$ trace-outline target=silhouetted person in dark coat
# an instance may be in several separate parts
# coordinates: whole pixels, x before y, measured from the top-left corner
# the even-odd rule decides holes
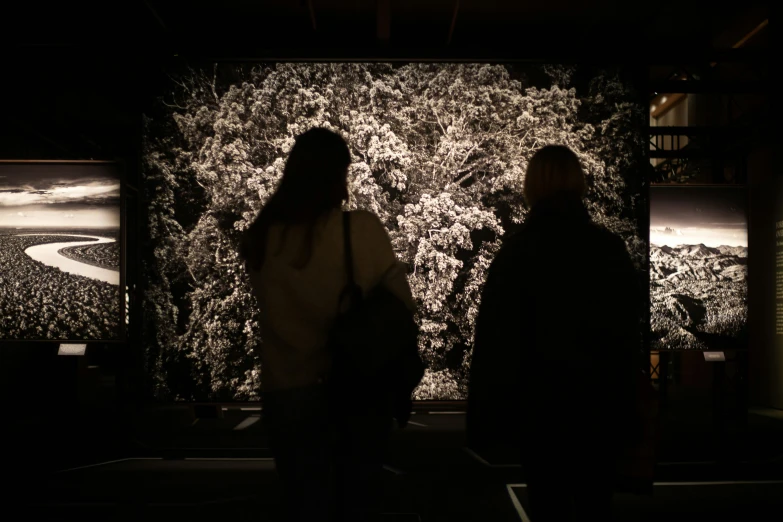
[[[564,146],[546,146],[535,154],[529,164],[523,189],[530,211],[521,229],[505,243],[491,265],[483,292],[477,323],[468,400],[468,444],[476,450],[501,445],[518,450],[527,484],[532,522],[609,519],[616,462],[633,429],[635,383],[640,371],[639,281],[623,240],[592,222],[582,202],[586,189],[585,177],[575,154]]]

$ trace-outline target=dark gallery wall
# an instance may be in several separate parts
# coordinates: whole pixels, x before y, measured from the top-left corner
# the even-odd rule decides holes
[[[141,103],[144,97],[152,63],[143,61],[138,54],[84,46],[51,44],[4,48],[0,129],[0,159],[29,160],[106,160],[122,162],[128,181],[133,182],[138,169]],[[15,453],[5,462],[9,469],[46,469],[50,466],[68,466],[72,460],[92,453],[113,455],[122,395],[122,372],[130,368],[133,354],[126,343],[111,344],[89,343],[85,357],[58,355],[58,343],[2,341],[0,345],[0,393],[12,413],[6,420],[1,438],[11,447],[29,450]]]
[[[776,265],[775,308],[775,340],[772,344],[774,355],[774,374],[771,379],[776,384],[771,403],[778,408],[783,409],[783,176],[778,175],[774,189],[775,207],[775,261]]]
[[[126,195],[133,197],[133,188],[137,187],[142,107],[153,91],[158,64],[171,55],[159,38],[158,25],[143,2],[106,2],[101,4],[78,2],[48,2],[17,5],[3,36],[0,111],[0,160],[103,160],[120,162],[127,184]],[[25,417],[28,427],[54,414],[62,417],[80,412],[85,414],[98,408],[116,407],[123,393],[115,388],[116,382],[128,382],[121,373],[131,371],[137,367],[128,343],[109,345],[89,343],[86,357],[57,356],[57,343],[19,342],[2,341],[0,345],[0,387],[9,400],[43,404],[45,408],[23,408],[17,418]],[[133,252],[128,252],[126,271],[134,269]]]
[[[140,62],[133,56],[94,54],[83,48],[68,48],[24,49],[11,57],[8,64],[13,79],[4,85],[9,102],[3,107],[2,138],[0,157],[6,159],[84,159],[128,161],[134,157],[138,148],[140,97],[145,92]]]
[[[783,318],[778,315],[783,308],[783,279],[783,267],[780,263],[783,255],[783,234],[778,227],[783,217],[783,175],[780,168],[780,151],[777,139],[779,125],[775,117],[771,116],[764,135],[748,158],[748,180],[750,203],[749,241],[752,246],[749,276],[749,305],[752,312],[749,317],[750,325],[749,381],[751,400],[756,404],[783,410]],[[769,49],[775,49],[781,44],[777,26],[780,10],[778,5],[770,10]],[[779,104],[777,97],[768,92],[771,114],[778,114]]]
[[[749,307],[754,312],[749,315],[750,329],[750,385],[753,401],[760,405],[783,409],[783,336],[775,331],[783,328],[783,318],[776,317],[777,307],[776,292],[783,290],[778,274],[783,274],[783,268],[777,266],[779,253],[783,250],[775,245],[782,240],[776,237],[777,231],[776,222],[783,220],[783,200],[780,193],[782,185],[778,173],[774,168],[775,152],[772,146],[757,148],[748,158],[748,171],[750,199],[749,236],[751,263],[749,270]]]

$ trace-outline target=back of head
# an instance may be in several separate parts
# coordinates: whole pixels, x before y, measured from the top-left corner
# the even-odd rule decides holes
[[[346,196],[347,170],[351,159],[349,149],[344,139],[337,133],[325,128],[312,128],[297,137],[288,157],[280,184],[273,199],[276,198],[274,204],[281,204],[279,211],[285,214],[286,218],[297,220],[298,216],[307,219],[326,210],[339,206]]]
[[[549,145],[542,148],[535,153],[529,162],[524,182],[523,190],[525,199],[529,207],[533,207],[541,201],[560,195],[572,197],[583,198],[587,190],[586,179],[578,158],[574,152],[566,146],[558,145]]]
[[[315,220],[333,210],[341,207],[343,201],[348,198],[347,181],[347,173],[351,158],[348,146],[344,139],[337,133],[325,128],[312,128],[297,137],[287,159],[282,178],[275,192],[263,208],[256,219],[245,233],[241,243],[240,253],[248,266],[256,269],[260,268],[266,253],[266,242],[269,226],[273,223],[290,224],[309,224],[311,229]]]

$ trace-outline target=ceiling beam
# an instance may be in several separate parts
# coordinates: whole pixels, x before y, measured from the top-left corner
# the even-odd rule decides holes
[[[721,127],[707,126],[654,126],[648,127],[648,134],[651,136],[685,136],[689,137],[704,136],[722,136],[724,137],[737,136],[748,133],[750,128],[746,126],[738,126],[725,126]]]
[[[765,19],[743,36],[736,41],[731,47],[733,49],[738,49],[743,48],[745,44],[751,40],[757,35],[764,29],[768,26],[768,19]],[[710,65],[714,67],[719,63],[713,60]]]
[[[769,6],[757,5],[750,4],[750,5],[743,4],[734,9],[733,16],[728,17],[721,22],[717,27],[710,42],[713,47],[726,49],[742,47],[744,44],[743,40],[747,40],[751,38],[758,32],[766,26],[771,10]]]
[[[652,117],[658,118],[667,112],[681,101],[686,98],[687,95],[683,93],[668,93],[656,97],[656,101],[652,103],[650,108]]]
[[[650,158],[661,159],[684,158],[706,158],[711,157],[715,154],[709,150],[693,148],[680,148],[682,149],[668,150],[653,150],[649,151],[648,156]]]
[[[730,82],[703,80],[673,80],[665,81],[651,82],[650,87],[651,91],[667,96],[678,93],[687,94],[705,94],[709,93],[720,94],[760,94],[764,93],[768,90],[770,85],[768,81],[734,81]]]
[[[744,45],[768,26],[769,20],[765,18],[763,21],[748,33],[745,35],[731,47],[735,49],[743,47]]]

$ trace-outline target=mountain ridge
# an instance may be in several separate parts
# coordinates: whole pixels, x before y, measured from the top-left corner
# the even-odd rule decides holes
[[[708,247],[704,244],[668,246],[650,243],[650,287],[652,316],[651,321],[652,346],[656,349],[675,349],[698,350],[710,349],[716,346],[736,346],[747,323],[747,290],[748,248],[728,246]]]
[[[747,247],[732,247],[724,245],[717,247],[708,247],[702,243],[694,245],[679,245],[675,247],[661,246],[650,244],[651,281],[679,281],[683,280],[716,282],[721,281],[744,281],[747,276]]]

